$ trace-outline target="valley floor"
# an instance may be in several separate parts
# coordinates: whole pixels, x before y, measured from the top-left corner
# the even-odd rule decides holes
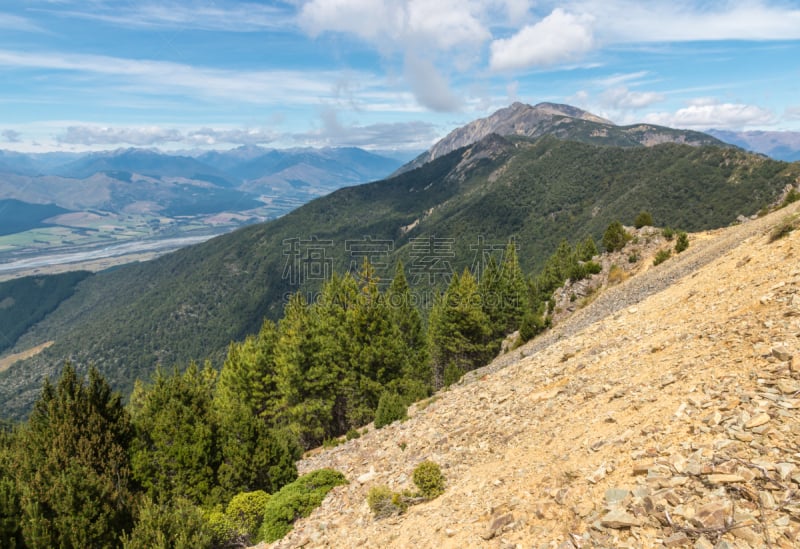
[[[299,465],[300,473],[329,466],[346,474],[351,484],[336,488],[309,518],[301,520],[277,547],[515,547],[560,548],[603,547],[788,548],[800,545],[800,230],[770,244],[768,232],[788,214],[800,211],[799,202],[771,215],[694,240],[691,249],[612,288],[549,333],[504,356],[410,412],[411,418],[333,448],[308,455]],[[427,458],[439,463],[448,482],[445,494],[396,517],[375,521],[365,500],[370,487],[384,484],[395,490],[410,488],[412,468]]]

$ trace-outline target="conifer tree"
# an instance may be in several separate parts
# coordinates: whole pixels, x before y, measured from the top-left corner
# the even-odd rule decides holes
[[[0,421],[0,547],[14,549],[22,547],[21,528],[21,521],[22,517],[19,492],[16,480],[16,468],[14,450],[15,434],[10,427],[4,425]]]
[[[132,527],[133,486],[128,450],[133,434],[128,415],[118,394],[112,392],[109,386],[95,368],[89,369],[88,382],[81,379],[74,368],[67,363],[56,386],[46,381],[25,428],[19,438],[16,468],[19,484],[23,536],[28,547],[53,547],[74,548],[115,546],[120,534]]]
[[[446,291],[436,301],[431,312],[429,327],[429,337],[435,386],[439,388],[456,380],[464,373],[485,364],[492,357],[491,338],[488,319],[481,306],[478,285],[469,270],[465,270],[461,276],[454,275]]]
[[[225,409],[244,404],[252,415],[263,417],[269,423],[273,422],[278,410],[279,393],[277,385],[277,377],[274,354],[278,339],[277,326],[269,320],[265,320],[257,336],[248,336],[242,343],[230,343],[227,357],[220,372],[214,399],[215,409],[225,414]]]
[[[432,372],[429,361],[427,340],[421,316],[410,289],[404,270],[403,262],[398,262],[393,279],[386,293],[386,298],[390,317],[399,330],[404,346],[404,352],[408,358],[401,379],[394,383],[398,388],[400,393],[414,400],[425,397],[433,386]]]
[[[362,426],[372,420],[381,394],[385,386],[401,377],[408,369],[409,351],[400,328],[394,321],[394,316],[385,295],[379,291],[378,281],[373,267],[366,258],[358,275],[359,291],[355,306],[348,311],[346,336],[350,342],[350,365],[348,378],[350,383],[348,399],[348,423],[350,427]]]
[[[497,324],[497,331],[502,338],[519,328],[522,317],[528,306],[527,299],[527,285],[519,263],[515,244],[512,240],[507,246],[504,253],[502,266],[500,270],[500,281],[497,299],[499,303],[499,314],[496,320]]]
[[[220,455],[221,461],[217,473],[218,482],[221,489],[221,498],[226,501],[238,493],[263,490],[269,493],[277,492],[282,486],[296,479],[297,473],[290,441],[278,435],[269,429],[264,420],[253,415],[243,401],[238,406],[232,405],[224,408],[218,417]]]
[[[301,294],[294,294],[285,307],[284,315],[279,324],[279,337],[275,352],[275,363],[277,375],[277,384],[281,397],[280,403],[282,424],[286,424],[306,449],[322,442],[329,434],[333,418],[333,406],[335,402],[335,395],[332,391],[339,372],[327,368],[328,364],[323,364],[323,353],[335,358],[336,350],[332,346],[329,338],[322,337],[320,322],[332,322],[324,315],[319,315],[306,304]]]
[[[131,400],[135,402],[133,420],[136,430],[131,459],[135,478],[139,481],[150,497],[157,501],[179,498],[185,498],[195,503],[213,503],[218,496],[211,492],[216,484],[215,473],[218,463],[216,432],[212,410],[212,401],[216,374],[208,362],[202,369],[192,362],[183,374],[175,370],[171,375],[157,370],[151,385],[138,387],[140,392],[132,395]]]

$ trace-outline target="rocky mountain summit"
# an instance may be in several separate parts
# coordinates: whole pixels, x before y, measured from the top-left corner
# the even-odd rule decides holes
[[[344,473],[351,483],[334,489],[322,505],[274,547],[367,547],[630,548],[689,547],[700,549],[792,548],[800,541],[800,230],[770,243],[770,233],[789,215],[799,215],[800,203],[728,229],[692,235],[689,250],[603,291],[548,333],[465,377],[460,383],[411,408],[410,419],[364,434],[337,447],[310,453],[299,464],[300,473],[328,466]],[[386,485],[394,491],[412,487],[411,472],[423,459],[438,462],[447,480],[446,493],[432,501],[411,507],[405,514],[376,521],[365,498],[371,486]]]
[[[663,143],[682,143],[692,145],[722,145],[723,143],[712,136],[698,132],[672,129],[650,124],[638,124],[630,126],[617,126],[613,122],[576,107],[568,105],[543,102],[533,106],[518,101],[507,107],[499,110],[487,117],[476,120],[454,130],[435,144],[428,150],[400,169],[397,173],[409,171],[453,151],[477,142],[492,134],[497,134],[504,137],[513,136],[536,138],[546,135],[553,135],[561,139],[567,139],[618,146],[651,146]]]

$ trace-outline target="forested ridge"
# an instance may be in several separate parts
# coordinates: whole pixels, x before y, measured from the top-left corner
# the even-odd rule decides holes
[[[278,323],[265,319],[258,333],[230,344],[220,373],[207,363],[159,371],[137,382],[126,406],[95,367],[84,377],[68,362],[55,382],[45,381],[28,421],[4,427],[0,433],[0,544],[4,547],[230,547],[283,536],[294,520],[317,505],[329,488],[346,481],[338,472],[322,470],[298,479],[295,464],[303,450],[357,436],[373,419],[377,428],[405,417],[406,408],[492,359],[506,335],[522,327],[528,338],[548,325],[552,307],[548,295],[568,278],[578,279],[600,269],[589,260],[598,250],[590,237],[575,247],[564,241],[537,277],[524,277],[513,241],[499,254],[490,258],[478,278],[467,269],[452,277],[446,289],[437,295],[426,324],[418,308],[401,262],[384,291],[373,267],[366,258],[357,273],[334,274],[311,304],[299,292],[291,296]]]
[[[522,268],[529,273],[540,269],[564,237],[576,241],[589,234],[597,240],[612,219],[630,219],[647,208],[661,224],[694,231],[728,225],[739,215],[751,215],[773,200],[800,175],[798,165],[779,162],[731,148],[666,144],[648,148],[621,148],[562,141],[548,136],[537,140],[493,136],[445,156],[418,169],[387,180],[343,189],[310,203],[274,222],[246,228],[149,262],[94,275],[77,286],[76,294],[21,337],[15,347],[20,351],[53,339],[57,343],[39,355],[0,375],[0,402],[6,416],[22,417],[28,412],[44,376],[53,374],[66,357],[84,368],[93,362],[114,387],[128,393],[136,378],[146,378],[158,364],[166,368],[208,358],[219,368],[229,343],[257,331],[264,317],[276,320],[282,315],[287,296],[301,289],[307,296],[320,292],[320,279],[292,280],[287,269],[292,243],[313,239],[331,244],[325,250],[331,272],[356,271],[359,259],[347,249],[348,243],[368,239],[392,243],[377,273],[387,281],[400,260],[405,263],[413,287],[428,283],[409,270],[415,265],[415,247],[426,238],[451,241],[450,274],[472,267],[479,242],[501,245],[515,236]],[[442,278],[436,278],[434,290],[442,288]]]

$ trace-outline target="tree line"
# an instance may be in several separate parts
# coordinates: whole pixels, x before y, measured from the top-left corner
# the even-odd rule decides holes
[[[148,380],[137,382],[126,406],[94,367],[85,379],[68,363],[56,383],[46,381],[27,423],[0,428],[0,547],[222,547],[245,534],[218,526],[231,502],[247,494],[275,494],[298,478],[295,463],[304,450],[350,433],[374,420],[382,400],[392,399],[405,407],[452,383],[497,355],[504,337],[518,329],[525,340],[546,327],[553,312],[552,292],[568,278],[578,279],[600,270],[590,259],[598,252],[592,238],[573,246],[564,241],[535,277],[525,279],[512,241],[500,261],[490,260],[479,278],[468,270],[453,276],[446,289],[436,296],[426,320],[418,308],[401,263],[386,291],[381,291],[374,269],[366,259],[358,272],[335,275],[324,284],[317,299],[309,304],[300,293],[291,296],[278,323],[266,319],[258,333],[230,345],[219,374],[208,363],[170,371],[160,369]]]

